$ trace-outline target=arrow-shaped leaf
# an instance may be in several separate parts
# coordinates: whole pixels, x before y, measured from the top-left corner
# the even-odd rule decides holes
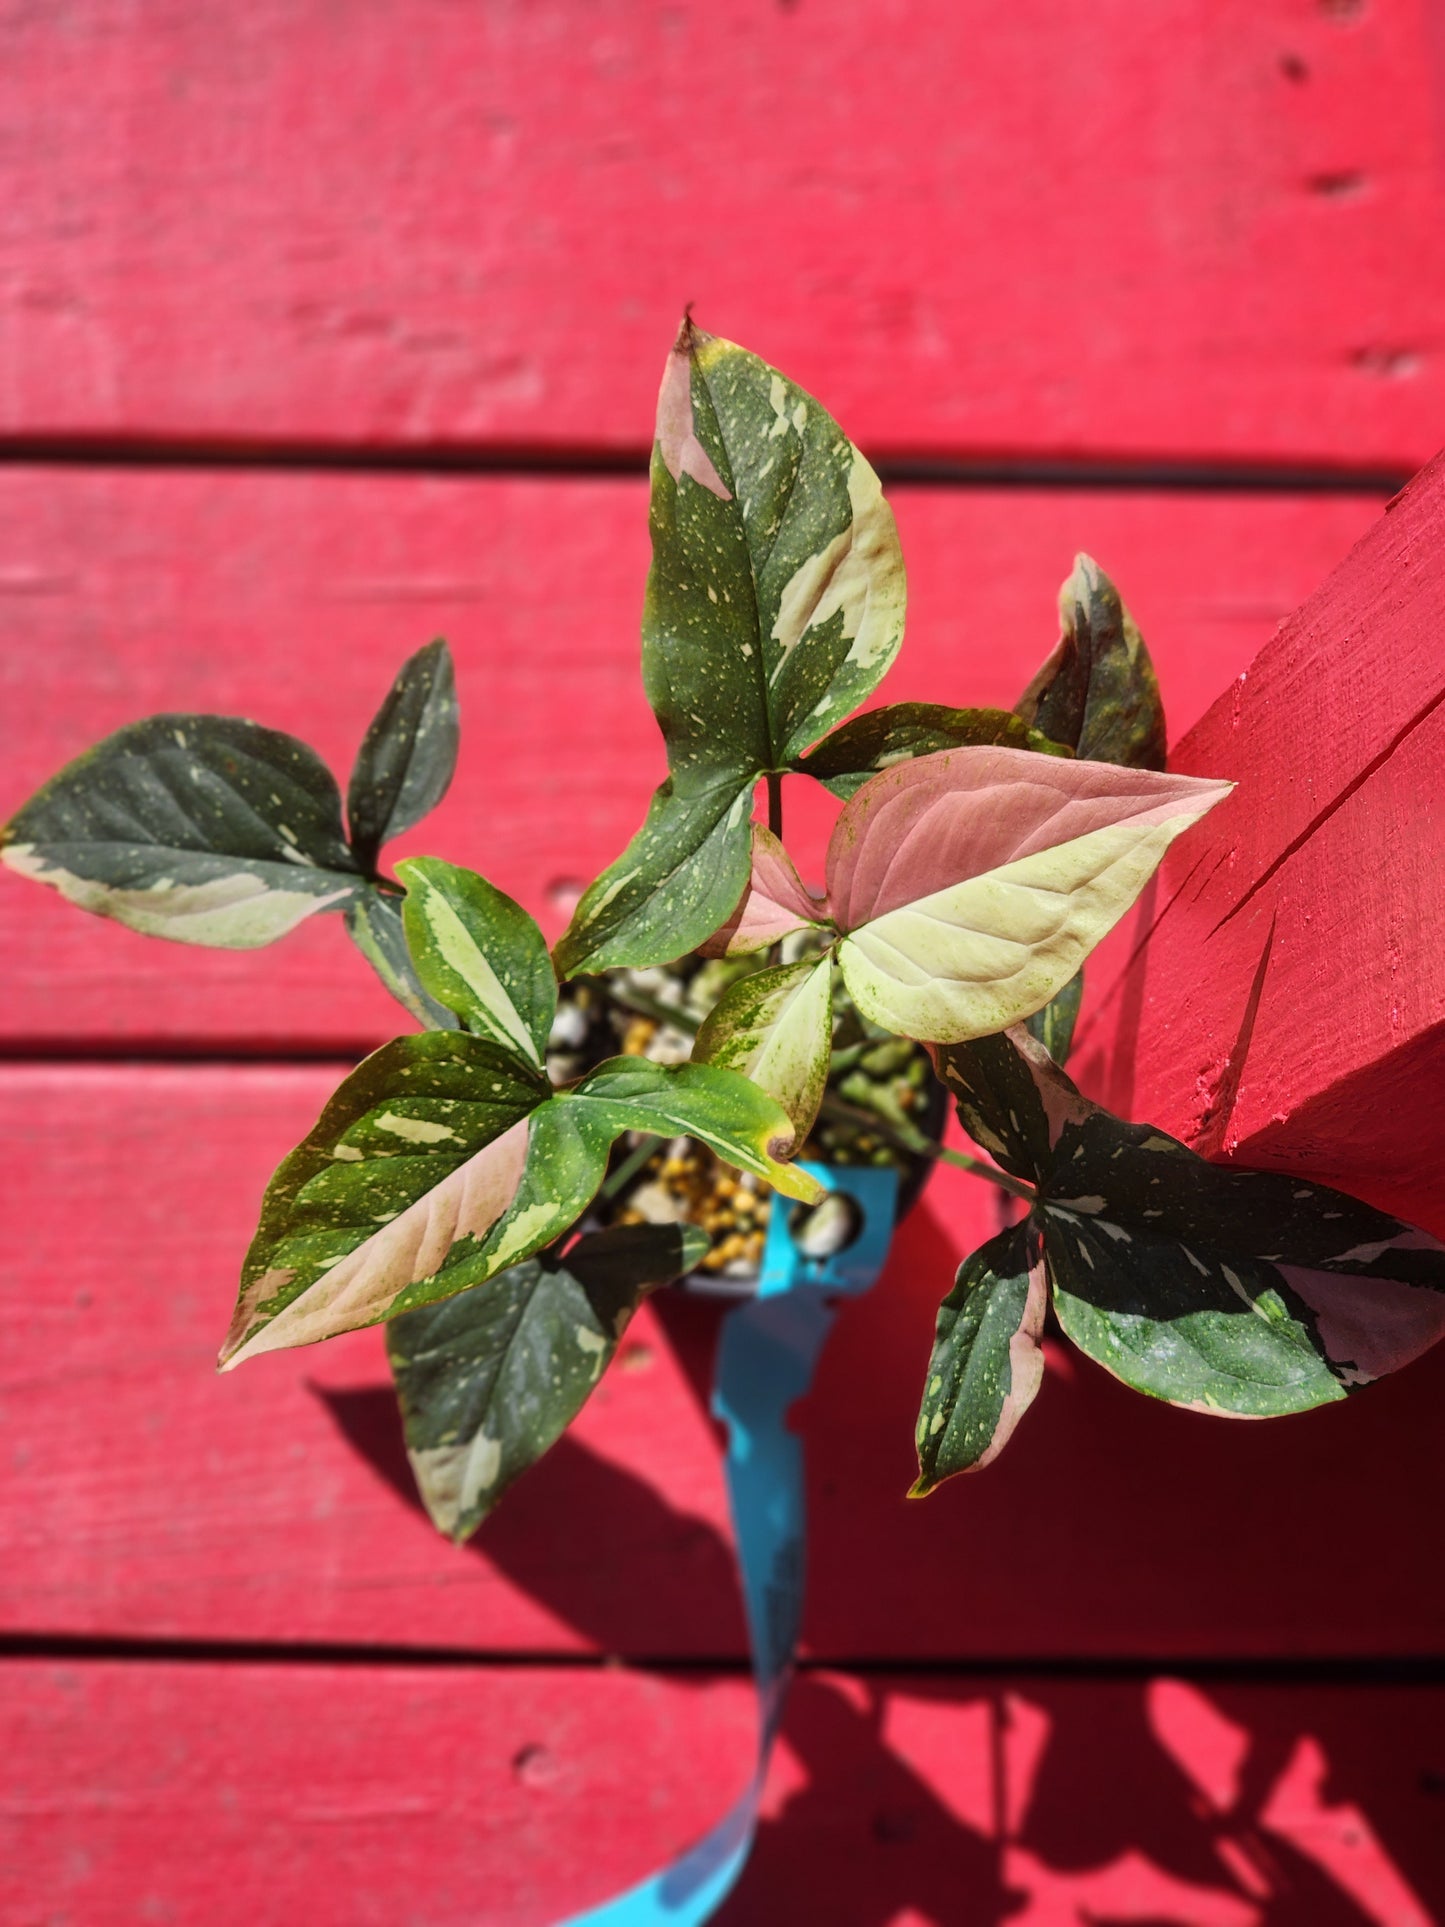
[[[438,639],[409,657],[368,729],[351,775],[347,804],[353,850],[362,867],[373,872],[382,844],[421,821],[444,797],[454,772],[459,740],[459,721],[453,664],[446,642]]]
[[[805,1140],[816,1118],[827,1082],[832,1034],[831,958],[827,956],[762,970],[739,980],[720,999],[699,1029],[692,1059],[741,1072],[782,1105],[794,1124],[798,1143]]]
[[[1041,1009],[1074,976],[1087,954],[1129,909],[1173,839],[1228,794],[1231,785],[1040,756],[1001,747],[941,752],[876,776],[844,808],[829,849],[827,903],[845,938],[838,952],[847,988],[864,1015],[894,1031],[927,1041],[951,1041],[994,1033]]]
[[[959,1269],[954,1289],[940,1306],[926,1387],[916,1431],[920,1476],[910,1496],[923,1496],[946,1477],[988,1465],[1002,1449],[1039,1389],[1043,1375],[1042,1334],[1048,1296],[1039,1233],[1027,1222],[1000,1234],[973,1253]]]
[[[176,714],[156,716],[122,729],[70,764],[25,804],[0,835],[0,853],[11,868],[54,887],[78,906],[147,934],[213,947],[250,948],[273,942],[315,912],[345,907],[363,883],[342,831],[339,791],[330,773],[310,749],[294,738],[240,719]]]
[[[643,1296],[698,1264],[709,1246],[707,1234],[690,1225],[635,1225],[584,1234],[562,1260],[537,1256],[439,1304],[405,1314],[388,1324],[387,1345],[403,1418],[408,1454],[427,1512],[438,1529],[459,1543],[472,1534],[512,1482],[555,1442],[592,1392]]]
[[[1231,785],[993,747],[967,747],[924,756],[871,778],[843,808],[829,843],[825,900],[808,898],[780,845],[763,835],[755,839],[753,883],[716,940],[720,948],[752,948],[752,932],[769,938],[807,921],[841,933],[836,954],[853,1001],[866,1018],[907,1037],[938,1043],[991,1035],[1039,1011],[1074,978],[1085,956],[1129,908],[1173,839],[1228,794]]]
[[[1021,1026],[1003,1036],[938,1048],[933,1055],[940,1075],[957,1096],[963,1125],[1011,1171],[1038,1186],[1028,1224],[1041,1246],[1059,1323],[1082,1349],[1134,1388],[1194,1409],[1246,1417],[1281,1415],[1329,1402],[1414,1358],[1445,1335],[1445,1247],[1429,1235],[1342,1193],[1301,1179],[1210,1164],[1152,1126],[1127,1124],[1090,1103]],[[930,1415],[965,1397],[968,1356],[937,1350],[925,1406]],[[988,1270],[993,1246],[970,1261]]]
[[[663,375],[652,464],[651,524],[654,551],[643,617],[643,682],[664,736],[670,775],[633,843],[585,894],[556,952],[562,973],[667,960],[705,941],[731,911],[746,884],[748,803],[760,775],[792,767],[814,741],[870,694],[896,653],[902,635],[905,589],[896,529],[874,472],[819,404],[758,357],[684,323]]]
[[[1061,638],[1020,699],[1016,710],[1021,719],[1054,741],[1075,751],[1082,758],[1162,771],[1166,757],[1166,725],[1155,671],[1139,630],[1111,580],[1087,554],[1080,554],[1059,595]]]
[[[408,949],[423,987],[434,999],[459,1016],[468,1028],[540,1067],[556,1011],[557,987],[547,946],[535,922],[517,903],[476,873],[433,858],[417,858],[396,866],[407,890],[402,915]]]

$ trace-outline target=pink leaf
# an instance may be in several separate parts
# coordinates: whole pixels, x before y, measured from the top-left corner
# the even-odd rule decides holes
[[[959,883],[1088,834],[1127,823],[1140,829],[1182,815],[1197,816],[1229,793],[1230,784],[990,746],[969,746],[923,756],[872,777],[843,809],[829,845],[827,909],[844,932]]]
[[[702,948],[702,954],[715,957],[743,955],[763,950],[796,931],[818,927],[826,921],[825,905],[807,892],[781,842],[765,826],[753,824],[752,871],[748,888],[729,921]]]

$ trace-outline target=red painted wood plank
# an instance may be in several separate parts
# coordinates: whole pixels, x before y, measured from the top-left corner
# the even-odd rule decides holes
[[[1096,1005],[1093,1029],[1081,1033],[1080,1064],[1115,1106],[1156,1121],[1212,1154],[1330,1179],[1436,1231],[1445,1232],[1445,1122],[1436,1099],[1445,1062],[1445,965],[1438,934],[1445,903],[1445,674],[1437,617],[1445,587],[1445,461],[1437,461],[1411,485],[1178,747],[1177,767],[1237,778],[1238,792],[1166,861],[1144,918],[1158,918],[1151,937]]]
[[[542,1927],[615,1891],[688,1844],[740,1790],[749,1767],[752,1698],[745,1681],[599,1670],[9,1663],[0,1671],[0,1923],[74,1918],[95,1927],[154,1918],[217,1923],[332,1921]],[[1114,1684],[811,1674],[795,1687],[754,1860],[718,1921],[757,1927],[826,1920],[830,1927],[1021,1922],[1040,1927],[1145,1919],[1178,1927],[1428,1926],[1445,1908],[1445,1857],[1440,1853],[1441,1689],[1194,1685],[1166,1678]]]
[[[469,1550],[439,1541],[412,1498],[377,1333],[365,1333],[215,1377],[213,1360],[266,1173],[321,1106],[332,1068],[10,1067],[0,1074],[0,1292],[8,1338],[0,1368],[0,1624],[10,1631],[550,1651],[739,1655],[743,1652],[715,1435],[703,1407],[715,1308],[670,1300],[643,1317],[575,1430],[506,1502]],[[993,1192],[952,1170],[938,1174],[875,1293],[845,1311],[801,1420],[811,1444],[809,1650],[831,1659],[1100,1654],[1408,1653],[1445,1650],[1445,1570],[1437,1536],[1418,1529],[1445,1504],[1445,1349],[1344,1406],[1272,1425],[1235,1426],[1141,1400],[1073,1355],[1054,1350],[1039,1402],[996,1468],[911,1504],[912,1432],[935,1311],[960,1256],[994,1228]],[[1339,1519],[1350,1518],[1351,1557],[1339,1557]]]
[[[403,655],[438,632],[456,648],[463,715],[462,769],[450,798],[407,844],[473,863],[556,928],[556,889],[592,876],[625,844],[663,770],[657,733],[640,691],[637,626],[647,559],[645,489],[627,481],[523,481],[14,469],[0,472],[0,590],[7,612],[7,647],[0,659],[0,811],[6,813],[71,755],[135,716],[173,707],[241,713],[308,736],[343,775],[371,712]],[[894,493],[911,576],[908,644],[882,692],[887,698],[1011,704],[1057,635],[1054,596],[1077,548],[1089,548],[1122,582],[1157,656],[1175,732],[1189,725],[1374,518],[1369,498],[906,489]],[[6,959],[0,1039],[204,1041],[261,1049],[381,1039],[396,1027],[393,1007],[329,918],[261,954],[225,955],[161,945],[89,917],[7,874],[0,875],[0,952]],[[817,857],[832,802],[810,786],[788,786],[790,838]]]
[[[436,0],[338,13],[322,0],[264,0],[240,16],[209,8],[132,9],[115,0],[66,0],[8,21],[0,323],[0,419],[11,433],[394,444],[646,445],[661,353],[687,300],[713,329],[754,344],[822,396],[865,444],[921,450],[1282,458],[1412,465],[1432,451],[1445,410],[1441,53],[1424,6],[1125,0],[1068,10],[1037,0],[981,16],[948,0],[853,0],[827,17],[765,0],[706,10],[653,0],[579,10],[567,0],[456,9]]]

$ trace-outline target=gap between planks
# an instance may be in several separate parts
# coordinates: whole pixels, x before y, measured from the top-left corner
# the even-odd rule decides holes
[[[650,462],[649,449],[454,444],[442,443],[379,447],[318,442],[220,442],[177,440],[97,440],[47,436],[0,439],[0,466],[53,465],[69,467],[298,473],[465,475],[564,480],[646,476]],[[964,458],[947,458],[873,449],[869,457],[885,486],[958,488],[1153,491],[1169,493],[1396,494],[1409,480],[1408,472],[1391,467],[1235,461],[1105,460],[1082,457],[1015,457],[1003,452]]]
[[[33,1633],[0,1635],[0,1663],[40,1660],[106,1663],[386,1667],[464,1670],[540,1668],[682,1676],[748,1677],[749,1661],[730,1653],[650,1654],[583,1652],[552,1648],[478,1649],[377,1644],[116,1638]],[[963,1680],[1032,1677],[1045,1679],[1129,1682],[1164,1676],[1221,1683],[1414,1687],[1445,1684],[1445,1654],[1272,1656],[1128,1655],[1098,1656],[1043,1653],[1001,1656],[854,1655],[798,1658],[797,1674],[873,1674],[895,1678],[936,1677]]]

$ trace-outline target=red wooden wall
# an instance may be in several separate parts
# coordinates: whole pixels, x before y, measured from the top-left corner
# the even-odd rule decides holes
[[[891,472],[911,580],[909,640],[886,694],[1009,703],[1052,640],[1055,586],[1084,547],[1120,579],[1159,661],[1176,738],[1190,729],[1375,521],[1395,484],[1445,440],[1445,32],[1429,0],[747,0],[708,9],[685,0],[260,0],[246,10],[55,0],[0,11],[0,763],[3,812],[98,733],[160,706],[242,712],[307,735],[342,769],[398,660],[436,632],[454,643],[464,715],[463,774],[414,845],[477,864],[547,920],[633,829],[660,765],[636,670],[652,392],[679,308],[769,354],[821,395]],[[395,1027],[391,1007],[328,923],[248,957],[156,946],[10,880],[0,890],[0,1927],[41,1921],[545,1923],[607,1894],[695,1837],[746,1778],[752,1717],[706,1381],[714,1315],[682,1302],[643,1317],[579,1426],[464,1552],[438,1542],[412,1499],[375,1332],[217,1380],[210,1368],[261,1185],[350,1059]],[[960,1253],[990,1228],[992,1200],[947,1172],[908,1223],[879,1290],[844,1316],[806,1413],[813,1453],[808,1646],[753,1863],[723,1917],[737,1927],[1120,1922],[1410,1926],[1445,1917],[1444,1356],[1308,1419],[1240,1427],[1152,1406],[1060,1351],[1032,1415],[996,1469],[907,1506],[911,1427],[934,1308]],[[1358,712],[1329,771],[1297,753],[1295,838],[1342,789],[1368,817],[1400,907],[1396,968],[1411,994],[1347,1026],[1351,1068],[1398,1021],[1401,1076],[1428,1074],[1441,979],[1409,970],[1441,766],[1423,722],[1373,792],[1374,757],[1432,702],[1442,650],[1416,640],[1397,718],[1358,668],[1362,613],[1331,632],[1343,700],[1309,670],[1324,618],[1275,643],[1274,706],[1211,712],[1185,750],[1218,772]],[[1233,1086],[1220,1142],[1372,1185],[1399,1107],[1360,1101],[1283,938],[1258,1033],[1294,1079]],[[1118,995],[1140,1019],[1130,1076],[1187,1130],[1228,1071],[1240,1014],[1209,976],[1149,969]],[[1263,913],[1311,901],[1282,870],[1234,921],[1247,997]],[[1352,987],[1376,983],[1346,908],[1330,937]],[[1427,529],[1400,568],[1436,568]]]

